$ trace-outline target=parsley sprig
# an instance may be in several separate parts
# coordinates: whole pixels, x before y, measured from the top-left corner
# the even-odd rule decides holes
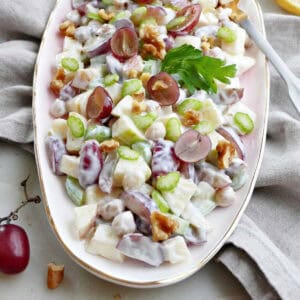
[[[217,93],[217,86],[215,80],[218,80],[226,84],[230,83],[229,78],[235,77],[236,71],[236,65],[225,65],[225,61],[207,56],[203,56],[202,51],[199,50],[190,45],[183,45],[179,47],[171,49],[167,54],[161,64],[161,70],[170,74],[177,75],[184,86],[188,89],[190,93],[194,93],[196,89],[200,90],[201,89],[206,91],[209,93]]]

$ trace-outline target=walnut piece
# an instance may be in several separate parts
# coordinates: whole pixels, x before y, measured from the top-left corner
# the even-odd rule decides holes
[[[166,53],[165,44],[162,38],[161,37],[159,32],[155,26],[148,24],[150,25],[145,25],[141,31],[140,29],[140,38],[142,39],[143,43],[141,54],[142,58],[147,58],[148,56],[152,56],[159,59],[163,59],[165,57]]]
[[[138,72],[136,70],[132,69],[130,69],[127,74],[128,78],[132,79],[133,78],[137,78],[138,76]]]
[[[157,211],[153,211],[151,215],[152,235],[152,237],[154,241],[161,241],[166,240],[175,232],[179,225],[177,221],[173,220],[167,216]]]
[[[114,17],[114,13],[107,13],[104,9],[100,9],[98,13],[99,17],[103,20],[105,21],[109,21]]]
[[[141,103],[140,100],[136,100],[135,97],[132,105],[132,112],[138,114],[146,111],[147,107],[145,103]]]
[[[59,27],[60,33],[64,35],[65,36],[72,37],[73,39],[75,31],[76,28],[74,23],[69,20],[67,20],[62,23],[61,23]]]
[[[54,289],[58,287],[62,281],[64,277],[64,265],[57,265],[53,263],[49,263],[48,265],[48,269],[47,282],[48,289]]]
[[[149,73],[145,73],[147,72],[141,74],[139,79],[141,80],[144,87],[145,89],[147,86],[147,84],[150,78],[151,78],[151,74]]]
[[[61,89],[63,88],[64,84],[62,80],[53,79],[50,83],[50,88],[52,92],[56,95],[59,95]]]
[[[109,153],[110,152],[114,151],[116,149],[120,146],[119,142],[113,139],[112,139],[104,141],[100,145],[100,149],[101,151]]]
[[[191,109],[192,110],[188,110],[184,113],[183,122],[182,120],[183,125],[188,126],[192,126],[198,124],[200,121],[200,113],[196,111]]]
[[[134,93],[131,95],[134,100],[138,102],[140,102],[144,100],[145,98],[145,94],[142,90],[142,92],[138,92]],[[145,108],[143,108],[143,111],[145,111]]]
[[[231,142],[225,141],[220,141],[217,146],[216,149],[216,150],[218,154],[218,168],[220,169],[224,169],[228,168],[233,159],[235,155],[235,149]]]

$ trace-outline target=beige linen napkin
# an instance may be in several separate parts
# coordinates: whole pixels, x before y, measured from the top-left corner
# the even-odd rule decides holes
[[[245,214],[233,235],[216,259],[223,263],[236,277],[254,299],[276,299],[280,297],[286,299],[300,299],[300,218],[300,140],[300,123],[296,118],[296,114],[289,102],[285,85],[274,70],[272,70],[271,107],[267,144],[264,160],[254,195]],[[0,7],[0,41],[11,40],[0,43],[0,138],[21,144],[32,142],[33,138],[31,112],[32,75],[40,37],[51,9],[54,4],[55,0],[22,0],[6,1],[2,0]],[[267,14],[265,18],[268,36],[271,43],[296,74],[300,75],[300,18]]]

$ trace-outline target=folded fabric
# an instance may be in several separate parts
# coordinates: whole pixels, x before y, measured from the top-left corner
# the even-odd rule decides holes
[[[300,236],[298,216],[300,212],[300,124],[296,117],[296,113],[289,101],[286,86],[272,68],[271,110],[266,151],[262,167],[255,192],[247,210],[236,230],[218,256],[217,260],[223,263],[236,277],[254,299],[298,299],[300,294]],[[0,79],[0,138],[21,144],[33,142],[33,137],[31,111],[33,70],[39,43],[46,21],[55,1],[51,0],[43,1],[25,0],[23,1],[2,1],[0,8]],[[299,53],[300,45],[300,18],[267,14],[265,18],[268,36],[271,42],[295,73],[300,74],[300,57]],[[24,15],[24,8],[30,13]]]
[[[300,125],[299,117],[288,99],[287,87],[271,66],[271,104],[266,148],[262,166],[253,196],[247,209],[237,228],[227,242],[227,246],[218,255],[217,260],[223,263],[241,282],[253,299],[276,299],[280,297],[284,299],[300,299],[300,232],[299,228],[300,200]],[[281,16],[273,14],[266,14],[265,21],[268,39],[277,51],[293,71],[300,77],[300,18],[291,16]]]

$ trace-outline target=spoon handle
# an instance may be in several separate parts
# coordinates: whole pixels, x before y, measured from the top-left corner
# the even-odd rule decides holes
[[[297,78],[291,71],[285,63],[276,52],[272,47],[270,44],[263,35],[259,32],[248,18],[246,19],[241,21],[240,24],[247,32],[251,38],[262,51],[271,62],[277,70],[278,72],[288,85],[290,85],[291,81],[296,83],[297,79]]]
[[[248,18],[246,18],[238,22],[247,32],[252,39],[270,61],[276,69],[280,75],[286,83],[288,87],[290,99],[297,111],[300,116],[300,80],[296,76],[288,67],[284,61],[283,61],[263,35],[258,31]]]

